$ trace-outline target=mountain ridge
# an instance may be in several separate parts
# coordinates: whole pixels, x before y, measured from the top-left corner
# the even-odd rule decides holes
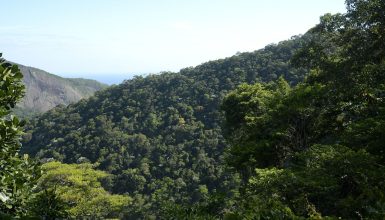
[[[96,164],[98,168],[113,174],[110,184],[106,187],[113,193],[126,193],[135,198],[135,203],[145,205],[133,208],[131,218],[136,219],[140,216],[156,212],[162,202],[173,201],[191,203],[197,202],[209,192],[231,194],[238,181],[237,177],[226,173],[224,154],[227,144],[222,135],[221,123],[224,119],[219,107],[227,93],[243,83],[270,82],[283,76],[292,86],[302,81],[308,70],[292,68],[289,61],[296,50],[301,47],[302,37],[296,37],[275,45],[270,45],[261,50],[242,53],[228,58],[207,62],[197,66],[183,69],[176,73],[165,72],[144,77],[140,76],[98,92],[89,98],[67,106],[60,106],[49,111],[30,123],[24,136],[23,151],[41,159],[51,158],[68,163],[77,163],[81,158]]]
[[[95,80],[79,78],[65,78],[45,71],[34,67],[31,67],[16,63],[10,62],[19,66],[19,68],[23,75],[23,82],[25,86],[25,97],[17,105],[17,107],[14,112],[19,115],[25,116],[37,114],[45,112],[59,105],[67,105],[71,103],[74,103],[84,98],[88,98],[95,92],[103,89],[108,86]]]

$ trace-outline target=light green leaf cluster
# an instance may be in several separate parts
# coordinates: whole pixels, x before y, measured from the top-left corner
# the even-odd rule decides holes
[[[50,190],[54,189],[56,194],[68,207],[66,211],[71,218],[80,218],[84,217],[95,218],[118,217],[123,211],[124,207],[129,206],[132,200],[130,197],[123,195],[112,195],[102,187],[101,180],[109,176],[106,172],[93,169],[93,165],[88,163],[76,164],[63,164],[59,162],[50,162],[42,165],[42,170],[45,172],[39,180],[38,189],[41,193],[45,190]]]

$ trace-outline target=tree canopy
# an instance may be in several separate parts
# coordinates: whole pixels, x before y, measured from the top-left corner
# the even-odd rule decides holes
[[[385,63],[383,26],[385,26],[382,12],[385,6],[381,1],[347,0],[347,14],[327,15],[321,17],[321,22],[307,33],[309,37],[304,45],[293,58],[292,62],[297,65],[311,68],[310,74],[304,82],[290,89],[277,90],[269,85],[261,84],[242,86],[228,95],[223,104],[226,116],[227,137],[232,145],[229,151],[229,162],[243,174],[245,182],[244,196],[248,198],[241,202],[236,213],[241,218],[292,218],[296,217],[311,218],[331,217],[349,219],[382,219],[385,215],[384,139],[385,135],[384,107]]]
[[[346,0],[347,13],[334,15],[328,14],[321,17],[320,23],[303,35],[251,53],[246,53],[184,69],[177,73],[166,72],[156,75],[135,78],[97,93],[90,98],[68,106],[59,106],[31,122],[23,139],[25,144],[23,150],[44,162],[58,160],[43,165],[44,174],[39,181],[35,204],[49,204],[52,212],[46,213],[38,207],[34,210],[42,216],[59,216],[105,218],[114,217],[132,219],[383,219],[385,215],[385,156],[384,152],[385,134],[385,21],[384,17],[385,5],[382,0]],[[20,89],[6,90],[3,121],[16,128],[19,122],[6,114],[20,95],[11,93]],[[6,133],[14,150],[10,157],[21,161],[18,153],[18,128]],[[10,68],[3,70],[5,77]],[[2,198],[10,198],[10,192]]]
[[[122,195],[112,195],[105,190],[102,186],[102,181],[110,175],[105,172],[93,169],[92,165],[88,163],[72,164],[62,164],[59,162],[49,162],[42,165],[42,169],[44,173],[39,179],[37,187],[34,191],[36,192],[35,198],[31,203],[32,209],[36,216],[43,217],[51,219],[67,217],[72,219],[81,218],[89,218],[93,219],[106,218],[117,218],[122,217],[125,208],[130,205],[132,200],[130,197]]]
[[[205,198],[208,193],[223,193],[229,195],[236,193],[239,180],[238,175],[227,170],[223,153],[227,145],[222,135],[223,116],[219,108],[221,101],[228,91],[245,82],[270,81],[281,76],[288,80],[291,84],[295,84],[303,79],[306,72],[304,68],[292,68],[288,61],[300,45],[302,37],[297,37],[251,53],[242,53],[226,59],[209,62],[196,67],[183,69],[178,73],[166,73],[135,78],[97,93],[92,97],[67,107],[58,107],[31,122],[24,137],[24,151],[41,159],[53,158],[66,163],[77,163],[80,158],[85,158],[91,162],[98,164],[97,168],[113,174],[108,190],[117,193],[128,193],[134,200],[133,204],[139,206],[132,208],[133,219],[143,215],[156,215],[164,202],[173,203],[193,204]]]

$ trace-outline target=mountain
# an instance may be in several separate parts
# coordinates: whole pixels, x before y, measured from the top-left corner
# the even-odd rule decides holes
[[[114,175],[105,186],[115,193],[128,193],[135,201],[129,212],[132,219],[158,212],[160,207],[167,202],[193,203],[208,196],[208,193],[232,194],[239,184],[239,177],[231,172],[227,172],[224,153],[228,146],[222,135],[222,127],[223,115],[220,109],[221,102],[227,93],[243,83],[268,82],[273,81],[282,76],[292,85],[302,81],[307,73],[307,69],[293,68],[289,61],[292,56],[302,45],[303,37],[295,37],[290,40],[281,42],[253,52],[241,53],[228,58],[208,62],[198,66],[182,69],[179,73],[166,72],[145,77],[137,77],[96,93],[88,99],[84,99],[75,104],[56,107],[31,122],[24,137],[23,151],[39,158],[53,158],[68,163],[87,161],[95,163],[97,167]]]
[[[25,96],[21,102],[17,106],[15,113],[19,115],[28,115],[45,112],[53,108],[58,105],[66,105],[77,102],[81,99],[89,97],[95,92],[107,87],[106,85],[93,80],[78,78],[63,78],[58,76],[36,68],[21,65],[17,63],[23,75],[23,82],[25,85]]]
[[[251,53],[242,53],[229,58],[209,62],[174,73],[168,72],[133,79],[99,92],[89,98],[67,106],[59,106],[32,120],[23,136],[24,149],[43,163],[42,172],[28,156],[19,154],[21,123],[17,118],[8,116],[8,111],[22,95],[21,74],[16,66],[11,67],[1,61],[2,97],[0,106],[2,154],[2,183],[0,218],[4,213],[23,217],[23,213],[31,212],[31,217],[51,218],[166,219],[385,219],[385,205],[385,45],[384,18],[385,4],[378,0],[346,0],[346,14],[322,15],[319,23],[304,35]],[[38,179],[39,173],[43,173],[35,188],[33,179]],[[62,164],[56,160],[77,164]]]

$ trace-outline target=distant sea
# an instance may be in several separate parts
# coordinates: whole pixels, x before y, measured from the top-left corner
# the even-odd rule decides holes
[[[78,78],[91,79],[96,80],[102,83],[109,84],[107,85],[119,84],[126,80],[132,79],[135,75],[146,75],[144,74],[118,74],[114,73],[110,74],[103,74],[100,73],[96,74],[58,74],[62,77],[69,78]]]

